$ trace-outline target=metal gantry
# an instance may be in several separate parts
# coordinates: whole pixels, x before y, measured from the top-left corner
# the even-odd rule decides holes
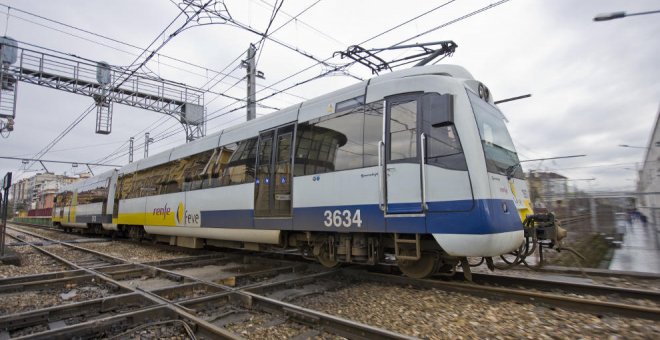
[[[104,62],[97,62],[74,56],[63,57],[55,54],[8,45],[3,40],[0,47],[3,51],[13,48],[16,52],[15,60],[4,61],[0,56],[0,78],[2,82],[0,93],[0,118],[15,118],[17,87],[19,81],[92,97],[96,103],[97,111],[96,133],[107,134],[111,133],[113,102],[171,115],[178,119],[186,132],[186,140],[190,141],[205,136],[206,124],[204,102],[204,91],[184,84],[143,74],[130,74],[129,70],[110,65]]]

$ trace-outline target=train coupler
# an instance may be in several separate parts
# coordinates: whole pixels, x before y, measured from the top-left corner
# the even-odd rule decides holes
[[[552,213],[543,213],[539,214],[528,215],[523,222],[525,237],[533,239],[538,242],[547,241],[550,241],[545,243],[551,248],[559,244],[561,240],[567,236],[567,230],[561,227],[560,222],[555,219],[555,215]]]

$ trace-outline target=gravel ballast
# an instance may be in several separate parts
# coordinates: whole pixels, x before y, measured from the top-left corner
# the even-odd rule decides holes
[[[611,317],[600,318],[594,315],[540,307],[534,305],[472,297],[472,296],[435,290],[424,290],[373,283],[359,283],[352,287],[307,298],[293,302],[301,306],[400,333],[423,338],[436,339],[467,339],[488,337],[498,339],[540,338],[544,339],[563,338],[598,339],[616,338],[655,339],[660,338],[660,325],[652,321],[646,320]]]

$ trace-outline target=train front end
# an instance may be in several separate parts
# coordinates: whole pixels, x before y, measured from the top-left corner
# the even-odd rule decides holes
[[[506,118],[494,104],[488,88],[479,81],[467,77],[463,79],[445,79],[449,83],[453,83],[453,110],[452,125],[456,130],[460,139],[461,148],[464,155],[471,194],[471,209],[461,209],[460,204],[454,204],[458,209],[439,212],[429,209],[428,228],[444,252],[453,257],[481,257],[490,258],[515,251],[523,245],[525,240],[525,230],[523,222],[527,216],[533,214],[529,193],[515,148],[505,123]],[[430,170],[428,183],[446,183],[438,173],[434,179],[434,172]],[[447,189],[439,185],[430,184],[430,192],[442,192]],[[468,199],[461,202],[467,206]]]

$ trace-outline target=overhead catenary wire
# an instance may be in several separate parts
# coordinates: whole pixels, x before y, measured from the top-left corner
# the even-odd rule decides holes
[[[110,38],[91,32],[84,30],[83,29],[84,32],[105,38],[105,39],[109,39],[116,42],[123,43],[115,39]],[[219,96],[223,96],[234,100],[241,100],[235,97],[229,96],[223,93],[215,93],[216,95],[216,100]],[[34,15],[41,18],[43,18],[42,19],[51,21],[60,24],[64,25],[68,27],[73,27],[73,26],[61,23],[44,17],[38,15]],[[216,85],[225,78],[230,75],[229,72],[228,74],[224,74],[223,78],[219,81],[215,83],[212,87]],[[143,63],[143,65],[154,55],[155,51],[152,51],[152,53]],[[216,77],[221,74],[224,70],[217,73],[216,72]],[[124,43],[124,44],[128,45],[132,47],[136,47],[136,46]],[[230,87],[230,88],[235,86],[238,84],[235,84]],[[240,58],[241,55],[239,55],[236,59]],[[204,9],[202,8],[200,8],[200,11]],[[143,53],[144,55],[144,50],[142,54],[140,54],[140,57]],[[210,81],[206,83],[208,84],[207,85],[211,82]],[[61,32],[66,33],[66,32],[61,31]],[[124,143],[124,144],[125,145],[127,142]],[[228,64],[227,68],[229,66]],[[139,68],[140,67],[136,68],[139,69]],[[149,48],[145,49],[146,50]],[[232,62],[233,63],[235,60]],[[265,105],[260,105],[263,106]],[[268,107],[271,108],[273,107]]]
[[[268,26],[265,32],[262,37],[261,41],[263,42],[269,36],[268,31],[273,22],[278,9],[282,7],[283,1],[281,1],[277,7],[275,7]],[[272,33],[280,29],[296,18],[300,15],[304,13],[320,1],[320,0],[314,3],[306,8],[293,18],[282,25],[275,29]],[[227,89],[223,91],[226,92],[240,83],[244,79],[242,78],[235,83]],[[283,89],[285,90],[278,91],[278,93],[283,93],[288,89]],[[244,101],[244,99],[231,98],[240,101]],[[218,98],[217,95],[214,99],[207,103],[207,104]],[[177,125],[176,123],[171,127],[176,127]],[[274,108],[266,106],[268,108],[274,109]],[[239,56],[235,60],[241,57]]]
[[[84,111],[80,116],[52,141],[44,148],[36,154],[34,158],[39,159],[44,155],[71,131],[76,126],[90,113],[95,106],[93,103],[89,108]],[[159,34],[144,50],[144,52],[139,55],[131,65],[131,66],[138,62],[142,55],[152,47],[158,40],[178,19],[182,15],[179,13]],[[145,58],[138,67],[135,68],[125,79],[120,82],[119,86],[131,76],[155,54],[152,52],[149,57]],[[155,51],[157,51],[170,41],[175,35],[170,35],[165,41],[164,40]],[[188,18],[181,27],[185,27],[193,18]],[[114,80],[112,86],[114,87],[119,80]],[[29,169],[31,165],[24,168]],[[213,0],[209,0],[208,4]]]
[[[404,23],[397,25],[366,40],[362,44],[392,31],[424,16],[456,0],[452,0],[424,13],[406,21]],[[325,63],[333,57],[329,57],[322,61],[319,61],[289,76],[282,79],[277,82],[256,92],[259,93],[296,76],[320,64],[327,64]],[[282,92],[301,85],[335,71],[333,70],[311,78],[301,82],[299,82],[289,87],[282,90],[277,90],[268,96],[260,98],[258,102],[272,97]],[[223,110],[235,104],[236,103],[232,103],[212,112],[207,119],[207,122],[221,117],[236,111],[245,107],[243,106],[229,110],[229,111],[213,116]]]
[[[88,30],[53,19],[41,15],[4,4],[0,3],[0,6],[31,16],[38,18],[45,21],[53,23],[100,38],[106,40],[142,51],[144,48],[111,37]],[[100,45],[121,52],[136,56],[136,54],[105,44],[68,32],[49,26],[44,25],[34,21],[13,15],[10,16],[46,28]],[[160,53],[157,53],[158,56],[180,63],[200,69],[207,72],[218,73],[222,73],[210,68],[164,54]],[[201,76],[206,77],[206,75],[195,73],[191,71],[182,69],[168,64],[163,64],[165,65],[182,71]]]
[[[318,79],[320,77],[316,76],[316,77],[306,81],[298,83],[291,87],[282,90],[278,90],[274,93],[258,101],[259,102],[265,99],[270,98],[277,94],[284,93],[289,89],[298,86],[307,82],[314,79]],[[318,3],[320,0],[314,3],[306,8],[293,18],[277,28],[272,33],[280,29],[305,12]],[[263,41],[268,38],[271,38],[268,32],[269,28],[273,21],[276,13],[275,9],[272,16],[271,14],[271,19],[268,27],[265,33],[261,34],[262,38],[261,40]],[[268,88],[272,88],[279,83],[283,82],[281,81],[264,88],[257,93]],[[240,107],[230,110],[232,111],[226,112],[229,113],[233,112],[244,107]],[[320,61],[320,63],[324,63],[331,58],[327,58],[326,60],[322,61],[317,60],[317,65]],[[220,109],[221,110],[235,104],[233,103]],[[225,92],[232,88],[238,84],[233,84],[229,89],[225,90]],[[257,31],[248,29],[251,32],[259,34]],[[210,120],[223,116],[222,114],[217,117],[210,118]],[[283,2],[282,2],[275,8],[280,8]],[[170,127],[174,128],[178,125],[176,123]],[[325,73],[328,74],[334,71],[334,69],[331,71]],[[176,132],[178,133],[181,128],[179,127]],[[291,77],[288,77],[284,79],[285,81]],[[295,76],[301,72],[294,74]],[[218,112],[217,109],[214,113]],[[222,19],[230,20],[226,18]],[[236,25],[240,25],[238,24],[235,22]],[[295,50],[300,53],[297,49]],[[358,79],[362,80],[359,77]],[[307,55],[303,53],[303,55]],[[310,68],[304,69],[306,70]],[[214,100],[218,98],[216,97]],[[172,135],[174,134],[170,134],[170,136]],[[243,99],[244,100],[247,98]],[[270,108],[273,109],[275,108]]]
[[[313,26],[298,18],[302,13],[307,11],[310,8],[316,5],[320,1],[318,1],[312,5],[308,6],[308,8],[297,14],[295,17],[283,10],[279,11],[289,17],[293,19],[298,23],[307,27],[319,34],[335,42],[341,46],[347,45],[343,42],[338,40],[334,37],[320,30]],[[257,0],[273,9],[273,5],[263,0]],[[254,2],[257,3],[258,5],[258,2]]]
[[[119,44],[139,50],[143,50],[143,48],[137,46],[123,41],[65,23],[34,13],[0,3],[0,6],[22,13],[36,18],[91,35],[95,37],[107,40]],[[124,53],[134,56],[139,55],[134,53],[97,41],[53,27],[39,23],[35,21],[20,17],[12,14],[11,17],[21,20],[80,39]],[[233,78],[237,78],[228,74],[223,73],[224,70],[219,71],[184,60],[160,53],[156,53],[157,56],[202,70],[208,72],[215,74],[215,77],[222,75],[223,79],[227,77]],[[208,74],[202,74],[166,63],[159,61],[159,63],[170,68],[208,79]],[[230,67],[233,61],[224,68]],[[213,86],[205,90],[210,91]]]
[[[502,4],[510,0],[502,0],[479,9],[445,23],[393,45],[396,46],[416,38],[430,33],[439,29],[450,25]],[[456,0],[451,0],[423,13],[405,21],[371,37],[360,44],[363,44],[399,28],[454,2]],[[333,58],[330,57],[323,60],[313,59],[317,62],[313,64],[260,90],[258,93],[272,87],[296,76],[320,64],[327,65],[327,61]],[[222,113],[218,114],[221,111],[235,104],[233,103],[212,112],[206,122],[213,120],[240,109],[244,107],[234,108]],[[337,70],[337,66],[332,71],[322,73],[321,75],[313,77],[304,81],[299,82],[282,90],[284,91],[303,84],[328,74]],[[257,101],[262,101],[281,93],[281,91],[276,91],[268,96],[262,97]],[[247,30],[260,35],[260,33],[248,27]],[[343,67],[351,66],[349,64]]]

